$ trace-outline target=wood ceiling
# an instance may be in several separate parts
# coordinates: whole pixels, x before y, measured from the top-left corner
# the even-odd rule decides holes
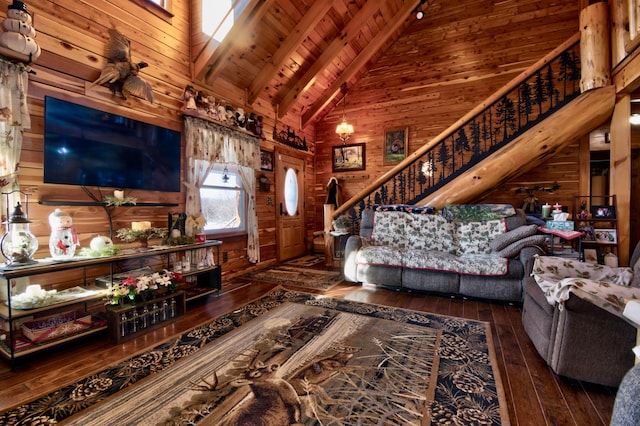
[[[368,68],[397,38],[414,19],[417,8],[428,11],[430,2],[418,0],[247,0],[248,4],[241,16],[236,17],[235,25],[220,45],[200,32],[201,14],[201,0],[193,0],[192,52],[194,79],[206,87],[214,87],[218,78],[245,90],[247,106],[268,98],[281,119],[286,113],[300,116],[302,127],[321,118],[343,98],[342,88],[350,89],[366,72]]]

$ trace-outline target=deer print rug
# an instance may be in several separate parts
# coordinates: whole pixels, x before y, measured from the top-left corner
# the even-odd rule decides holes
[[[401,309],[327,298],[278,288],[258,300],[155,348],[35,401],[0,415],[0,424],[29,424],[30,419],[47,425],[57,421],[72,425],[194,425],[331,425],[354,424],[419,425],[449,421],[455,424],[509,424],[488,323]]]

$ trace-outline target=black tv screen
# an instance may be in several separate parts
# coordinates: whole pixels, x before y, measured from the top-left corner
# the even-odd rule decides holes
[[[44,182],[48,183],[175,192],[180,192],[181,136],[180,132],[51,97],[45,97],[44,144]]]

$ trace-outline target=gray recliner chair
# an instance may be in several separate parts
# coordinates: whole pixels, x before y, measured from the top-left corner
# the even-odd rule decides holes
[[[633,367],[635,358],[632,349],[636,344],[636,328],[626,320],[572,294],[564,303],[564,309],[559,309],[557,305],[550,305],[541,289],[533,277],[526,277],[524,284],[524,296],[522,318],[524,328],[538,352],[556,374],[574,379],[603,385],[617,387],[626,373]],[[640,242],[636,247],[631,258],[631,268],[640,258]]]

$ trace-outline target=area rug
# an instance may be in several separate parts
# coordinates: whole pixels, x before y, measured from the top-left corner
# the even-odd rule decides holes
[[[36,400],[0,415],[0,425],[65,423],[71,425],[286,425],[290,424],[311,425],[380,424],[391,425],[460,424],[505,425],[509,423],[488,323],[395,308],[334,299],[278,288],[259,299],[152,349]]]
[[[343,281],[343,277],[340,272],[327,270],[313,269],[306,267],[291,266],[284,264],[259,270],[243,275],[242,278],[250,279],[256,281],[264,281],[287,286],[293,286],[310,289],[327,290]]]
[[[316,265],[320,263],[324,263],[325,259],[325,254],[310,254],[312,255],[307,255],[287,261],[286,260],[285,264],[291,266],[308,267]]]

